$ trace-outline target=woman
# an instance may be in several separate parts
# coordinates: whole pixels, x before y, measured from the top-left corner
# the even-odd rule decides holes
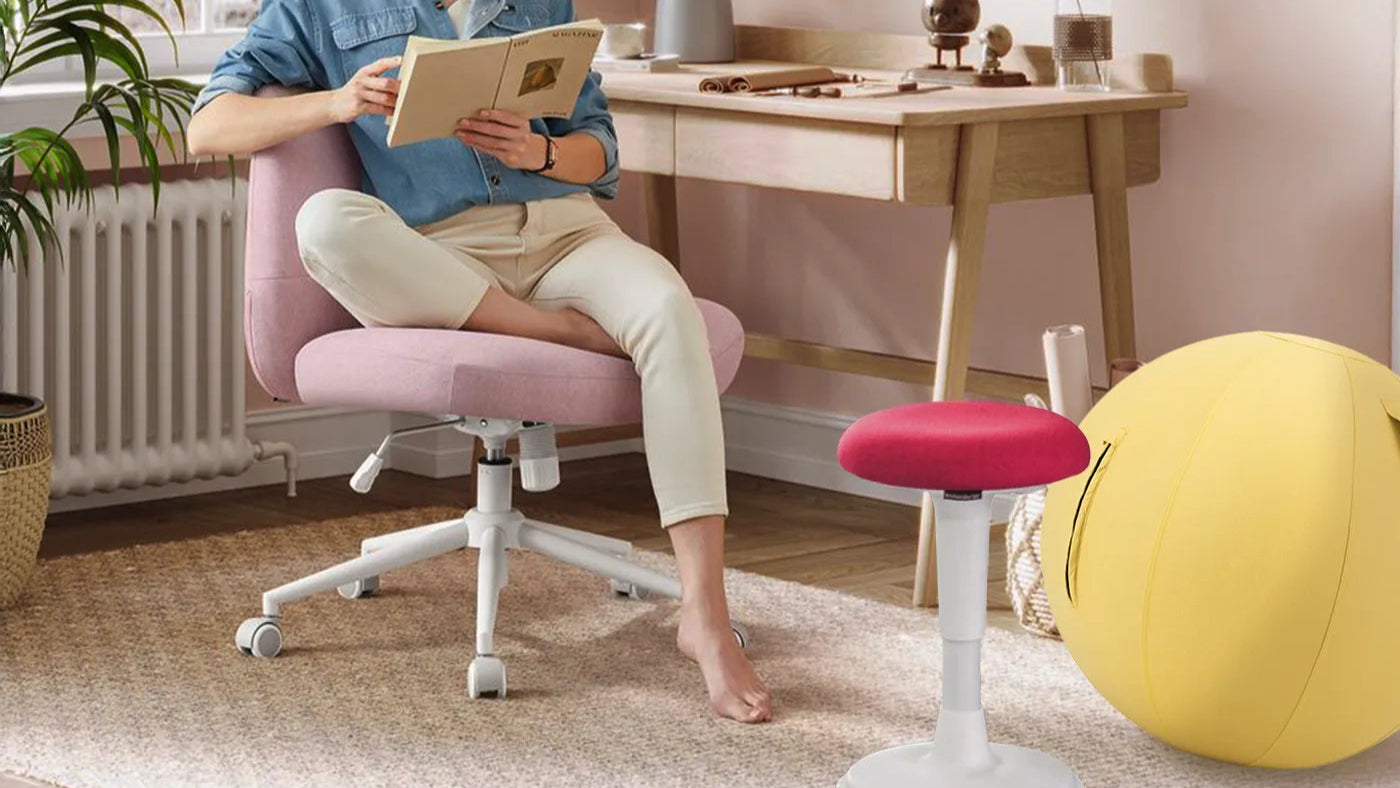
[[[723,535],[727,506],[718,397],[702,319],[684,282],[665,259],[623,235],[593,200],[616,196],[618,176],[616,134],[596,75],[589,76],[570,119],[530,120],[494,110],[461,120],[452,138],[387,149],[385,119],[394,109],[399,82],[386,74],[397,68],[408,34],[438,38],[501,36],[573,20],[572,0],[361,0],[266,0],[244,39],[222,56],[196,104],[186,137],[191,152],[201,156],[251,153],[332,123],[346,123],[363,165],[363,191],[327,190],[310,197],[295,219],[299,245],[306,270],[365,325],[445,328],[518,335],[632,358],[642,379],[646,452],[662,519],[674,546],[683,592],[677,642],[680,651],[699,664],[715,713],[744,722],[763,722],[771,716],[770,694],[732,637],[723,582]],[[250,94],[270,83],[316,89],[291,97],[259,98]]]

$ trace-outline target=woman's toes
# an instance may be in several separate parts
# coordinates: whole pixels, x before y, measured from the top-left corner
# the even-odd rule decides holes
[[[749,692],[746,696],[745,699],[748,704],[766,713],[771,710],[771,697],[766,689],[761,689]]]
[[[725,696],[715,701],[712,705],[713,711],[719,716],[742,723],[751,724],[767,721],[768,715],[765,710],[748,703],[736,696]]]

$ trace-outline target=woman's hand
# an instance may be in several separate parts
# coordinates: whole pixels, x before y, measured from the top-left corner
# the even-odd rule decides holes
[[[546,164],[547,144],[545,137],[532,133],[528,120],[508,111],[498,110],[482,110],[476,117],[459,119],[455,135],[463,144],[493,156],[511,168],[525,170],[537,170]]]
[[[362,115],[369,114],[389,116],[394,110],[400,85],[399,79],[380,77],[384,72],[400,66],[402,58],[397,56],[380,59],[363,67],[343,86],[331,92],[330,114],[335,123],[350,123]]]

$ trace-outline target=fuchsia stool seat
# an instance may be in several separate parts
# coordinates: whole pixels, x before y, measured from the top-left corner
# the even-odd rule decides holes
[[[1088,465],[1090,453],[1086,438],[1072,422],[1050,412],[1022,406],[987,403],[953,402],[918,404],[891,409],[861,419],[849,428],[839,444],[838,459],[845,469],[861,478],[894,486],[932,491],[934,500],[941,635],[943,643],[942,702],[933,740],[886,749],[858,761],[841,780],[837,788],[1083,788],[1071,768],[1043,752],[989,742],[981,699],[981,641],[985,631],[991,504],[991,493],[1022,490],[1046,485],[1078,474]]]
[[[1022,406],[979,402],[917,403],[880,412],[859,420],[845,433],[838,449],[838,460],[847,471],[863,479],[910,489],[969,491],[1008,490],[1048,484],[1077,474],[1088,464],[1089,450],[1085,437],[1073,423],[1049,411]]]

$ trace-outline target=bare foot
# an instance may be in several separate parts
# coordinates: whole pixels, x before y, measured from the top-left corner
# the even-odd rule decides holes
[[[737,642],[727,619],[713,620],[696,606],[683,606],[676,644],[683,654],[698,663],[705,681],[713,710],[718,715],[744,723],[759,723],[769,721],[772,717],[770,693]]]
[[[557,313],[564,325],[564,335],[559,341],[563,344],[593,352],[625,358],[627,354],[619,347],[614,339],[593,319],[581,312],[572,308],[564,308]]]

